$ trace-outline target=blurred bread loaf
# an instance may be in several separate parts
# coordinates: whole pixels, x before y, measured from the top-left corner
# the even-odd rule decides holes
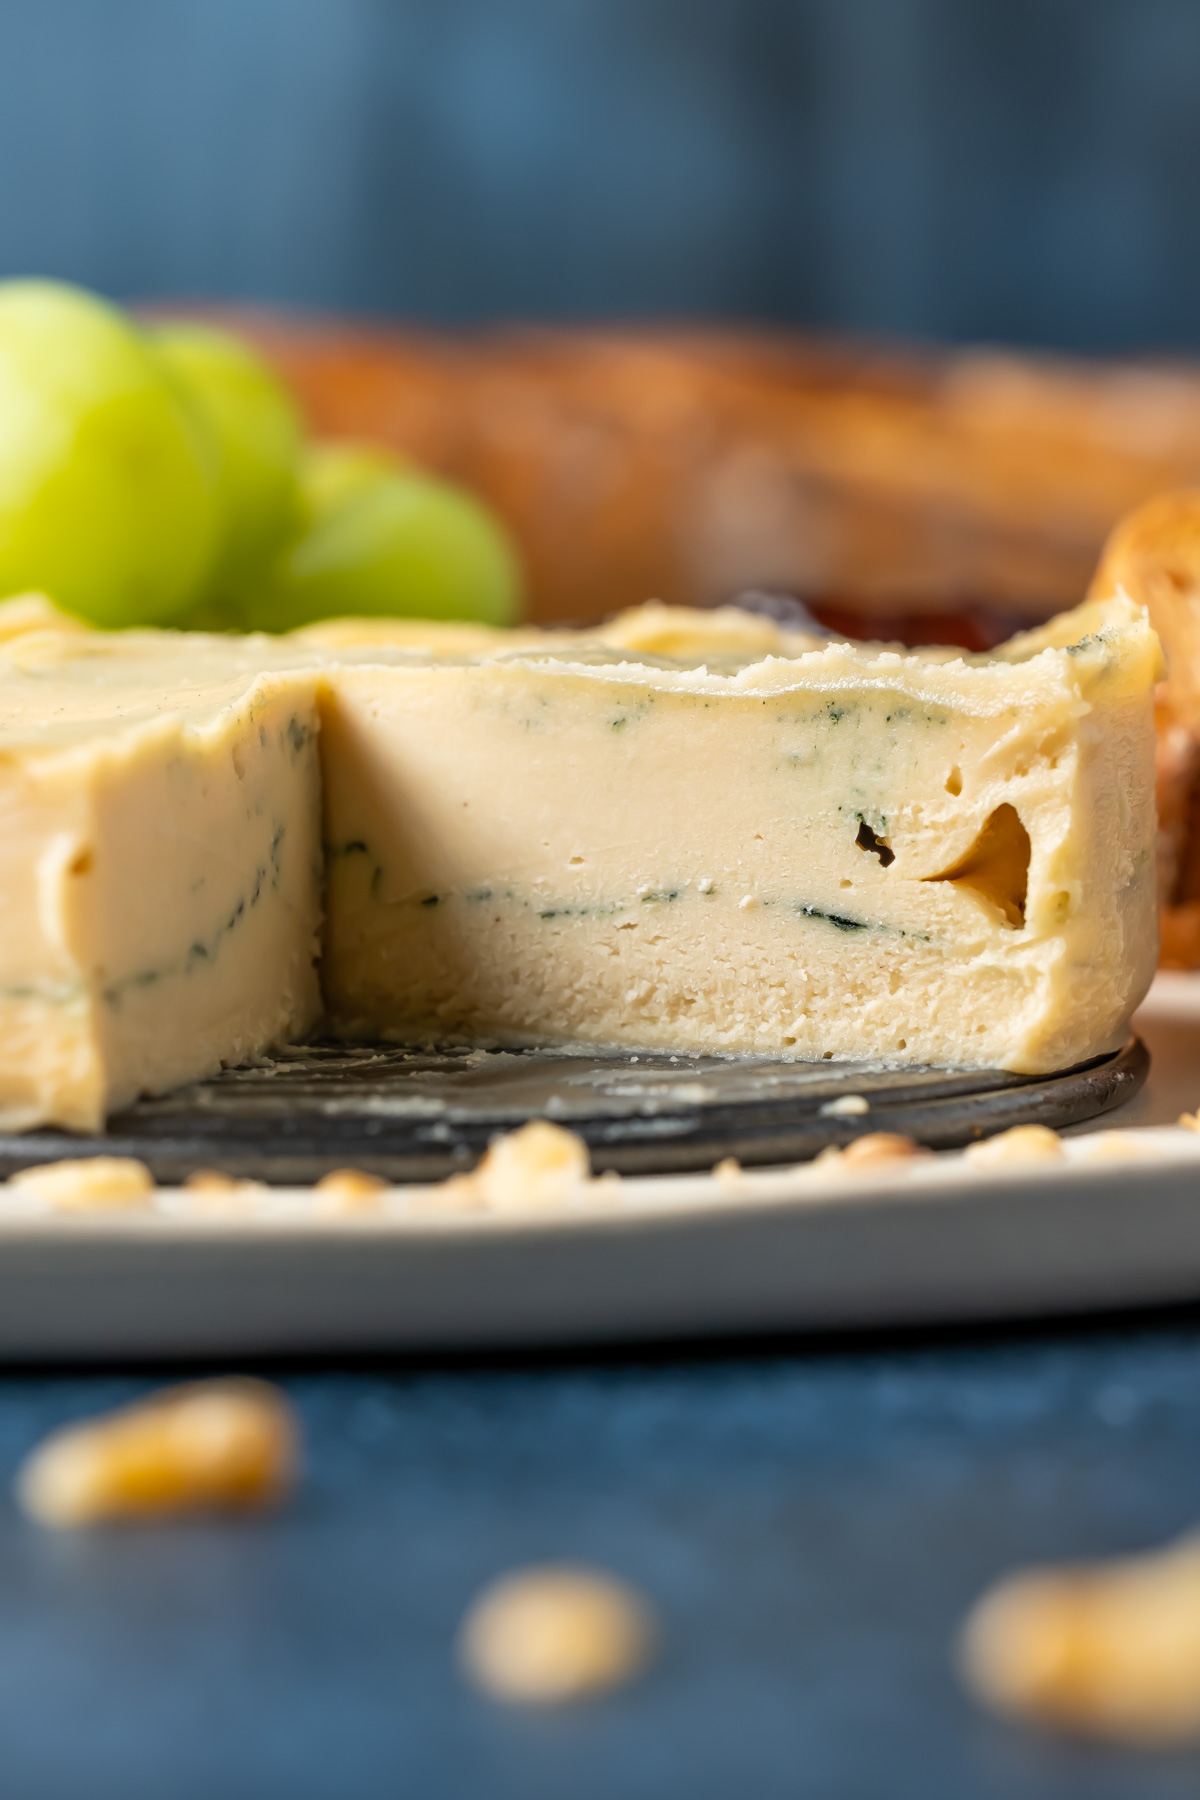
[[[318,431],[383,440],[483,494],[512,526],[526,561],[536,621],[592,622],[647,599],[709,607],[748,587],[782,589],[844,615],[866,614],[865,635],[893,634],[898,613],[928,618],[973,607],[1000,613],[994,636],[1077,603],[1113,522],[1154,493],[1200,481],[1200,372],[971,352],[943,355],[876,348],[777,332],[526,329],[448,336],[248,314],[232,318],[279,364]]]

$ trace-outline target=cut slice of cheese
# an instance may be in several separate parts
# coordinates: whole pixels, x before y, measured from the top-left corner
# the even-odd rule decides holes
[[[1139,610],[1121,599],[1090,606],[987,657],[799,640],[763,656],[763,620],[685,619],[664,656],[665,621],[648,609],[607,627],[623,644],[523,633],[467,651],[434,634],[423,651],[351,632],[289,640],[53,631],[38,617],[0,649],[0,1107],[8,1121],[89,1127],[139,1091],[160,1091],[307,1029],[320,1006],[312,958],[324,880],[323,1002],[342,1032],[448,1038],[577,1040],[616,1045],[980,1064],[1032,1071],[1064,1067],[1120,1045],[1155,962],[1151,692],[1159,667],[1157,642]]]
[[[499,660],[428,664],[347,657],[324,688],[323,747],[328,873],[324,976],[327,1004],[349,1032],[576,1039],[640,1046],[977,1063],[1030,1071],[1060,1068],[1119,1045],[1155,964],[1151,691],[1159,660],[1156,642],[1138,611],[1119,601],[1087,618],[1081,642],[1023,641],[1006,657],[935,660],[837,643],[794,660],[764,660],[730,674],[522,653]]]
[[[35,631],[13,640],[0,664],[0,1120],[10,1129],[47,1122],[88,1130],[140,1092],[160,1092],[307,1029],[321,1008],[314,965],[320,918],[320,862],[315,675],[268,668],[271,661],[295,664],[298,655],[261,640],[223,640],[147,632],[113,636]]]

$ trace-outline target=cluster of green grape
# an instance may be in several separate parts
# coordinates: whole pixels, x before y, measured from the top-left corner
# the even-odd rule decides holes
[[[398,615],[509,624],[519,611],[520,577],[513,548],[499,523],[471,496],[379,450],[350,445],[306,444],[292,400],[260,358],[238,338],[194,322],[143,326],[92,294],[51,281],[0,282],[0,597],[35,589],[94,626],[201,625],[280,631],[333,615]]]

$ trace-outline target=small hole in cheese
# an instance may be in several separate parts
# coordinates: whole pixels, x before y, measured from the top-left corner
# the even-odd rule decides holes
[[[88,849],[78,853],[69,864],[69,873],[73,876],[84,876],[90,874],[94,866],[94,859],[92,850]]]
[[[952,796],[959,796],[962,791],[962,780],[961,771],[956,764],[950,771],[945,783],[945,791]]]
[[[1005,802],[989,815],[977,837],[964,856],[949,869],[923,879],[930,881],[945,881],[961,889],[973,891],[1002,912],[1008,925],[1016,928],[1024,925],[1031,851],[1030,837],[1015,808]]]

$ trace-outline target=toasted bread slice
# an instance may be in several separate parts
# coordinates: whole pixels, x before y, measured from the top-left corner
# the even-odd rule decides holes
[[[1136,603],[1145,605],[1165,652],[1168,675],[1156,694],[1158,849],[1162,965],[1167,967],[1200,968],[1200,488],[1164,493],[1128,514],[1111,533],[1090,586],[1089,599],[1101,599],[1122,591]]]
[[[1089,599],[1106,599],[1122,589],[1135,603],[1145,605],[1164,650],[1168,668],[1165,701],[1174,718],[1200,735],[1200,492],[1200,488],[1167,493],[1149,501],[1125,517],[1110,535],[1090,586]]]

